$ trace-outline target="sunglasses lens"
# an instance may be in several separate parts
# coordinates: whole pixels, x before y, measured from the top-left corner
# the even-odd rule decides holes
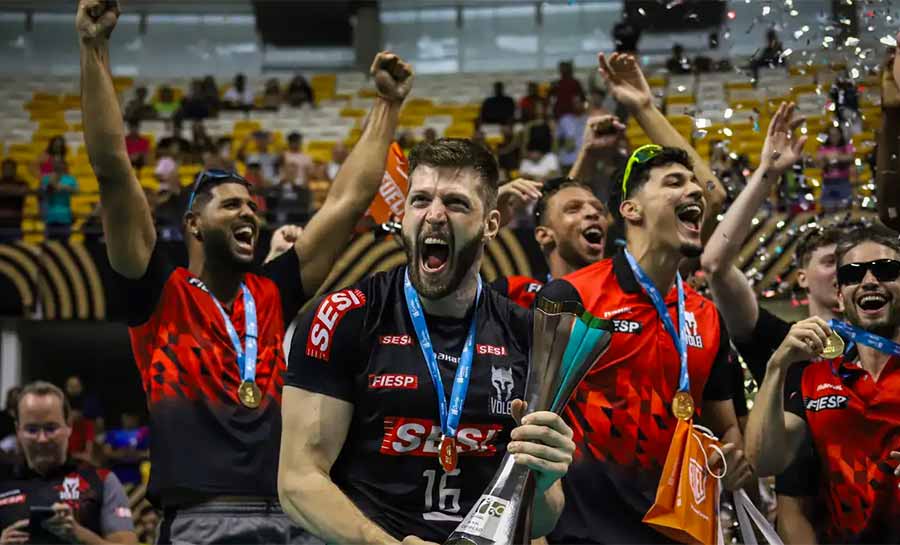
[[[889,282],[896,281],[900,276],[900,261],[889,259],[884,259],[863,263],[852,263],[841,266],[837,272],[838,283],[841,285],[853,285],[862,283],[868,271],[871,271],[878,282]]]
[[[839,285],[850,285],[859,284],[865,276],[867,269],[866,264],[857,263],[845,264],[839,268],[837,274]]]
[[[900,262],[892,260],[879,260],[871,263],[870,269],[878,281],[885,282],[895,281],[900,275]]]

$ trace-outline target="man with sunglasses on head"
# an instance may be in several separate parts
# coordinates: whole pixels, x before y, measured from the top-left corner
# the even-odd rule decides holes
[[[705,196],[686,151],[648,144],[634,151],[612,186],[609,207],[616,222],[624,227],[626,247],[613,256],[548,283],[538,296],[554,301],[578,301],[595,316],[613,321],[615,333],[608,349],[576,391],[563,416],[572,429],[577,447],[575,461],[562,483],[567,503],[550,543],[667,543],[672,541],[643,523],[642,518],[654,502],[662,471],[678,418],[688,418],[700,410],[703,423],[724,441],[728,470],[723,484],[729,489],[741,488],[750,478],[750,468],[735,447],[741,440],[732,400],[732,374],[728,333],[714,305],[681,280],[678,269],[684,258],[697,258],[702,251],[701,228],[708,210]],[[721,459],[715,454],[711,467],[721,466]]]
[[[281,393],[286,366],[283,345],[285,329],[303,303],[318,290],[379,187],[402,104],[412,85],[412,69],[394,54],[378,53],[371,68],[377,96],[359,141],[333,183],[326,202],[299,234],[294,229],[293,251],[287,251],[259,267],[255,261],[260,223],[248,182],[231,171],[205,171],[197,177],[184,218],[189,260],[188,268],[174,267],[159,247],[148,205],[125,152],[123,124],[109,67],[109,37],[120,15],[116,1],[81,0],[76,18],[81,47],[83,125],[87,150],[100,185],[103,223],[111,267],[117,272],[127,305],[132,346],[148,400],[153,443],[148,497],[164,509],[160,540],[188,543],[225,541],[247,543],[305,539],[302,535],[290,537],[290,521],[278,506],[276,478],[281,427]]]
[[[843,304],[845,321],[825,320],[815,316],[795,324],[771,359],[748,420],[746,438],[748,456],[761,476],[779,474],[791,463],[807,442],[813,446],[817,474],[805,482],[807,496],[817,496],[827,508],[820,540],[827,543],[900,543],[900,355],[900,242],[896,233],[880,226],[852,230],[836,247],[838,296]],[[793,372],[801,362],[810,362],[798,372]],[[856,349],[843,351],[852,342]]]

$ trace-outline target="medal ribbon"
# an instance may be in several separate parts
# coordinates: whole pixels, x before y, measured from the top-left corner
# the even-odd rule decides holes
[[[685,315],[685,297],[680,273],[676,273],[678,330],[677,331],[668,312],[662,295],[645,272],[626,248],[624,252],[627,260],[635,277],[651,300],[665,329],[670,335],[679,354],[680,362],[680,370],[678,391],[690,392],[690,383],[688,367],[687,346],[687,335]]]
[[[424,314],[418,294],[412,285],[407,270],[405,274],[404,289],[409,315],[413,323],[416,335],[437,395],[442,434],[446,438],[455,438],[457,431],[468,387],[474,352],[474,345],[477,317],[477,308],[482,290],[482,284],[479,276],[475,306],[464,347],[457,367],[448,410],[446,397],[436,356],[434,352]]]
[[[900,344],[842,321],[831,319],[828,324],[832,329],[844,338],[849,340],[855,343],[864,345],[877,350],[883,353],[895,356],[900,356]]]
[[[209,294],[219,311],[225,324],[226,330],[230,338],[237,356],[238,367],[242,382],[254,382],[255,378],[258,347],[258,335],[257,316],[254,298],[246,285],[241,283],[243,295],[245,318],[245,337],[243,346],[234,326],[228,315],[218,300],[205,286],[201,284],[202,288]]]

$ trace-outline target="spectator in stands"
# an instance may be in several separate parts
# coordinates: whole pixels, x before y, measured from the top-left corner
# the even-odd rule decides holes
[[[210,108],[205,96],[202,81],[198,79],[191,81],[191,86],[189,94],[183,98],[179,112],[178,117],[182,119],[195,120],[200,120],[205,119],[211,116]]]
[[[429,127],[424,130],[423,135],[423,143],[431,143],[437,140],[437,133],[435,129],[431,127]]]
[[[50,139],[44,151],[38,156],[34,165],[34,171],[39,178],[52,173],[54,170],[54,166],[57,160],[61,160],[66,161],[68,150],[64,136],[58,135]]]
[[[110,468],[116,475],[122,483],[136,485],[141,482],[140,463],[149,459],[149,428],[141,424],[138,416],[130,412],[123,412],[121,416],[120,427],[112,429],[106,431],[103,448],[105,457],[109,462]]]
[[[536,119],[525,126],[525,147],[540,150],[545,153],[551,151],[553,144],[553,129],[547,115],[547,105],[539,103],[536,108]]]
[[[557,126],[557,137],[559,153],[559,159],[562,166],[563,172],[567,172],[575,162],[583,141],[584,131],[587,124],[588,117],[585,105],[585,101],[575,97],[572,106],[572,113],[565,114],[560,119]]]
[[[623,18],[615,24],[612,30],[612,34],[616,52],[625,53],[637,54],[637,50],[642,31],[642,27],[628,17],[627,12],[623,11]]]
[[[403,130],[399,132],[396,138],[396,142],[408,157],[409,153],[416,144],[414,136],[412,132],[408,130]]]
[[[240,110],[249,110],[253,108],[255,104],[255,97],[253,91],[246,87],[246,77],[242,74],[237,74],[234,79],[232,87],[227,90],[223,98],[223,107],[227,109]]]
[[[292,182],[300,186],[305,186],[310,175],[310,172],[313,167],[313,160],[303,152],[303,144],[302,135],[298,132],[293,132],[288,135],[287,142],[288,147],[282,154],[280,162],[282,168],[290,163],[296,167],[291,171],[293,176]],[[281,179],[285,178],[283,173]]]
[[[257,215],[264,215],[268,209],[265,196],[268,192],[267,189],[275,180],[265,178],[263,166],[258,161],[258,156],[254,156],[246,162],[246,168],[244,177],[251,187],[251,193],[257,203]]]
[[[202,80],[202,87],[203,91],[202,95],[209,109],[211,116],[217,116],[218,112],[221,107],[221,100],[217,84],[213,76],[209,75]]]
[[[546,106],[546,99],[540,95],[538,83],[531,81],[527,83],[527,94],[521,98],[519,102],[519,113],[521,122],[526,123],[533,121],[536,117],[536,109],[539,104]]]
[[[836,79],[831,88],[830,93],[830,97],[835,105],[835,113],[842,126],[845,130],[852,129],[851,134],[857,133],[861,128],[859,114],[859,95],[856,86],[853,81],[849,79],[845,75]]]
[[[498,146],[497,151],[498,165],[502,171],[501,175],[501,179],[512,179],[511,173],[518,170],[521,160],[522,144],[521,133],[516,132],[513,124],[506,124],[501,127],[501,135],[502,139]]]
[[[687,74],[693,72],[693,66],[691,61],[684,53],[684,49],[682,45],[678,43],[675,43],[672,48],[672,55],[666,62],[666,68],[670,74]]]
[[[140,119],[132,118],[127,121],[127,133],[125,139],[126,147],[132,166],[135,170],[139,171],[149,162],[150,144],[149,140],[140,134]]]
[[[158,96],[153,105],[157,117],[161,119],[171,119],[174,117],[180,106],[176,99],[174,90],[170,87],[166,85],[158,89]]]
[[[760,67],[773,67],[785,64],[785,60],[782,54],[784,49],[774,28],[770,28],[766,33],[766,46],[753,57],[750,62],[750,66],[756,76]]]
[[[11,465],[17,462],[18,455],[19,455],[16,437],[15,413],[22,387],[18,386],[13,386],[7,390],[4,410],[0,414],[0,464],[5,465]]]
[[[842,130],[838,127],[829,127],[827,141],[818,149],[818,159],[820,167],[823,171],[823,183],[820,203],[825,212],[832,212],[848,208],[852,196],[852,188],[851,181],[853,164],[855,157],[855,150],[852,144],[848,143]]]
[[[327,165],[325,173],[328,180],[333,181],[348,155],[349,151],[344,143],[339,141],[332,148],[331,155],[331,159]]]
[[[95,421],[103,416],[103,409],[99,397],[95,394],[85,391],[84,385],[80,377],[76,375],[69,376],[65,383],[65,391],[70,404],[72,408],[82,411],[85,417]]]
[[[514,99],[504,93],[504,85],[501,81],[494,82],[494,94],[483,101],[480,114],[480,119],[482,123],[493,124],[504,124],[514,121],[516,106]]]
[[[24,455],[24,463],[18,464],[0,484],[3,491],[17,489],[28,499],[20,502],[7,501],[0,505],[0,543],[137,543],[128,498],[120,482],[113,473],[90,467],[80,467],[70,459],[67,445],[72,431],[69,425],[70,409],[62,391],[54,385],[44,382],[34,382],[24,387],[17,406],[16,433]],[[29,507],[51,507],[56,514],[37,528],[29,525]]]
[[[23,219],[25,198],[28,191],[28,185],[17,173],[18,165],[14,159],[7,158],[3,160],[0,175],[0,242],[11,242],[22,238],[21,226]]]
[[[522,159],[519,169],[519,177],[542,182],[559,176],[561,171],[560,163],[557,155],[548,149],[537,146],[532,143],[527,147],[526,156]]]
[[[156,544],[157,533],[157,529],[160,519],[159,514],[153,507],[148,505],[140,514],[137,521],[136,529],[138,540],[141,544],[150,545]]]
[[[280,225],[305,222],[309,212],[312,198],[309,190],[305,183],[299,182],[301,168],[300,163],[286,161],[282,168],[280,181],[269,193],[270,197],[267,201],[268,210],[275,210],[275,223]]]
[[[553,83],[550,94],[553,104],[553,117],[558,120],[563,114],[572,113],[573,101],[576,97],[583,101],[586,99],[585,93],[581,84],[578,80],[574,78],[574,68],[571,61],[561,61],[558,66],[560,79]]]
[[[217,139],[215,143],[215,152],[204,157],[204,169],[234,170],[234,162],[232,152],[232,138],[224,136]]]
[[[278,110],[283,102],[283,97],[279,82],[277,78],[271,78],[266,82],[263,95],[261,101],[261,108],[268,110]]]
[[[192,162],[207,163],[207,155],[216,153],[216,144],[206,131],[206,128],[202,121],[195,121],[192,125],[192,137],[191,148]]]
[[[306,104],[315,106],[315,99],[313,90],[307,81],[303,76],[298,74],[291,81],[288,87],[287,94],[287,102],[291,107],[298,108]]]
[[[267,131],[263,130],[259,130],[254,132],[243,140],[237,152],[238,159],[246,164],[249,168],[251,163],[257,165],[261,170],[263,186],[267,186],[273,183],[277,180],[277,168],[280,158],[278,154],[271,150],[271,134]],[[252,141],[253,147],[253,151],[249,149]]]
[[[141,86],[135,89],[135,96],[126,104],[123,115],[125,119],[141,121],[155,119],[157,116],[156,108],[147,102],[148,92],[146,87]]]
[[[176,157],[171,154],[168,148],[159,147],[158,152],[158,157],[156,166],[154,170],[154,176],[159,184],[158,190],[161,196],[165,193],[178,193],[181,187],[179,171],[180,164]]]
[[[170,135],[162,138],[157,143],[157,157],[164,156],[168,156],[180,164],[183,164],[187,160],[192,148],[190,141],[183,137],[183,124],[181,119],[177,117],[169,121],[170,127]]]
[[[68,164],[63,160],[55,160],[53,172],[44,176],[41,180],[41,192],[43,199],[43,219],[45,226],[47,238],[53,240],[67,241],[70,234],[73,221],[73,216],[71,208],[71,195],[79,190],[76,179],[68,173]]]

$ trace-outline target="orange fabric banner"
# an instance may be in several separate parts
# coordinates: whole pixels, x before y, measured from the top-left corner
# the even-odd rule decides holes
[[[381,224],[385,223],[393,217],[399,221],[403,216],[405,201],[408,190],[408,162],[400,146],[395,141],[389,149],[384,176],[378,192],[369,208],[368,213],[376,223]]]
[[[719,509],[718,480],[711,475],[707,465],[708,455],[714,447],[722,448],[714,438],[694,429],[692,421],[679,420],[667,456],[654,504],[642,520],[665,535],[681,543],[713,545],[718,541]]]

